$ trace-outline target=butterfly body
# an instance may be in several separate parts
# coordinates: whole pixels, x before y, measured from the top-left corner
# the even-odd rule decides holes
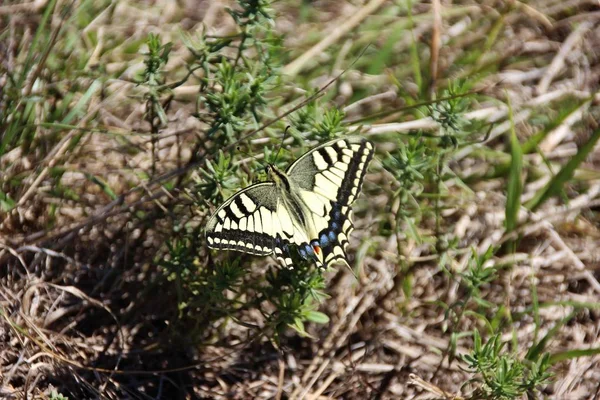
[[[206,236],[209,247],[221,249],[235,250],[258,255],[274,254],[285,266],[292,267],[290,247],[295,246],[301,257],[315,262],[318,267],[326,267],[333,262],[340,261],[347,263],[345,249],[348,243],[348,237],[353,227],[350,206],[360,191],[366,168],[373,155],[373,145],[363,138],[351,137],[331,141],[312,150],[300,157],[284,173],[271,164],[266,168],[270,181],[253,185],[233,195],[213,214],[207,226]]]

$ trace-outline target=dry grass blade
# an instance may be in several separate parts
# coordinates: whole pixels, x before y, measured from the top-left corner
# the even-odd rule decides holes
[[[380,7],[381,7],[385,0],[371,0],[366,5],[362,7],[355,13],[333,29],[331,33],[292,62],[283,68],[283,73],[286,75],[295,76],[302,70],[307,62],[313,59],[339,40],[346,34],[353,29],[363,20],[370,15]]]
[[[430,71],[431,77],[430,94],[434,94],[436,91],[436,83],[438,78],[439,56],[441,42],[442,20],[442,13],[440,0],[432,0],[433,12],[433,16],[432,35],[430,47],[431,56],[430,61]]]
[[[0,6],[0,15],[7,15],[11,14],[22,13],[33,14],[38,13],[45,8],[49,1],[50,0],[34,0],[34,1],[17,4],[6,5]]]
[[[417,386],[434,395],[437,397],[442,398],[446,400],[464,400],[464,398],[458,395],[454,395],[445,391],[434,385],[430,383],[425,381],[416,374],[410,374],[408,384]]]
[[[537,86],[537,91],[540,95],[546,93],[552,81],[560,72],[564,66],[566,57],[572,52],[575,47],[586,33],[589,33],[591,28],[593,27],[593,23],[586,21],[584,21],[572,32],[562,45],[559,51],[554,58]]]

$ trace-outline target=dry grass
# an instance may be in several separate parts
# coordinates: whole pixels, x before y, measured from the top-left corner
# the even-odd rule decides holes
[[[554,376],[542,393],[553,398],[598,398],[600,394],[600,301],[600,174],[600,152],[593,150],[562,192],[532,210],[526,206],[598,128],[600,110],[600,9],[596,0],[480,2],[415,2],[410,19],[402,6],[380,1],[311,3],[305,18],[295,3],[277,2],[277,30],[285,35],[289,61],[283,70],[294,77],[283,86],[322,85],[352,62],[354,50],[373,42],[366,55],[329,90],[332,103],[344,108],[350,121],[385,111],[387,115],[349,126],[377,143],[379,160],[395,149],[397,132],[439,131],[436,121],[394,110],[405,106],[407,95],[434,93],[459,76],[476,81],[477,101],[464,118],[494,123],[485,142],[457,148],[448,164],[455,175],[445,181],[441,220],[426,212],[418,226],[421,242],[400,228],[396,235],[380,228],[393,223],[392,180],[379,161],[374,162],[356,209],[356,232],[351,243],[358,277],[343,269],[327,273],[329,299],[319,309],[332,319],[327,325],[309,325],[310,339],[289,330],[277,348],[266,338],[254,339],[254,329],[225,318],[203,327],[178,324],[177,292],[154,262],[165,255],[164,242],[188,219],[200,224],[205,215],[193,215],[184,205],[194,145],[207,127],[193,117],[197,83],[177,87],[168,113],[169,125],[152,141],[140,89],[131,79],[143,66],[140,54],[129,50],[153,31],[175,44],[166,70],[179,75],[189,56],[177,31],[194,32],[204,28],[222,36],[236,29],[223,11],[228,2],[158,1],[115,1],[85,23],[84,36],[76,41],[77,51],[88,54],[79,75],[56,82],[57,99],[72,91],[71,106],[89,94],[70,124],[97,131],[37,129],[31,148],[16,147],[0,157],[0,185],[17,202],[14,208],[0,216],[0,398],[50,398],[53,388],[70,398],[457,398],[468,398],[477,385],[461,360],[447,360],[453,335],[484,327],[476,312],[466,313],[454,324],[443,305],[456,305],[466,293],[457,276],[468,268],[472,248],[482,254],[491,246],[499,248],[517,237],[505,229],[505,209],[510,153],[506,144],[513,125],[522,144],[550,125],[536,150],[522,156],[527,174],[517,216],[518,248],[496,254],[494,265],[506,265],[494,281],[482,287],[480,297],[495,305],[498,319],[506,322],[503,339],[517,346],[509,349],[522,359],[534,343],[557,327],[544,351],[567,358],[552,365]],[[2,21],[11,24],[0,39],[4,70],[16,67],[15,49],[30,40],[47,2],[0,6]],[[260,279],[268,259],[249,259],[246,280]],[[441,252],[432,251],[439,232],[458,241]],[[264,325],[264,316],[250,309],[238,318],[248,324]],[[456,353],[470,353],[470,336],[458,337]],[[78,35],[74,24],[65,24],[58,41]],[[368,72],[387,48],[390,52],[381,69]],[[412,51],[416,49],[424,77],[415,75]],[[53,30],[65,22],[58,10],[49,20]],[[101,67],[110,78],[94,86],[94,77]],[[49,91],[32,83],[26,87],[34,94]],[[25,25],[31,25],[20,39],[13,33]],[[207,261],[207,249],[199,248],[199,260]],[[570,351],[596,349],[579,357]],[[71,13],[88,4],[76,1]],[[35,117],[44,119],[41,105]],[[56,180],[57,167],[66,170]],[[566,117],[560,113],[576,104]],[[254,138],[255,149],[265,141]]]

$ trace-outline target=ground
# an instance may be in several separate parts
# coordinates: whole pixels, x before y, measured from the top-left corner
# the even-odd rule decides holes
[[[44,1],[10,1],[0,7],[0,374],[2,398],[187,398],[498,398],[542,397],[580,399],[600,396],[600,263],[600,153],[598,149],[600,105],[600,6],[596,0],[470,1],[334,1],[254,3],[269,10],[258,29],[248,21],[246,36],[266,41],[265,47],[248,40],[243,51],[236,48],[242,28],[226,9],[242,10],[234,1]],[[209,251],[200,231],[220,200],[262,176],[259,167],[265,158],[285,165],[329,136],[362,135],[374,143],[377,151],[354,209],[355,229],[348,249],[350,269],[340,265],[325,271],[316,297],[299,305],[301,318],[283,322],[284,298],[300,288],[272,290],[268,284],[286,275],[272,258]],[[232,38],[209,63],[222,66],[224,58],[249,70],[227,81],[227,71],[210,68],[214,81],[202,81],[198,38]],[[231,104],[246,104],[259,96],[242,97],[238,82],[265,89],[244,115],[223,114]],[[216,275],[236,285],[220,287]],[[322,276],[308,266],[306,277]],[[155,53],[148,37],[155,33]]]

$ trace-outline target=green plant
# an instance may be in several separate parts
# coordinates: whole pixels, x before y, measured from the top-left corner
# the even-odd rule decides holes
[[[32,193],[23,190],[33,169],[38,172],[50,161],[60,166],[64,158],[79,149],[78,143],[93,129],[73,125],[87,115],[89,106],[103,86],[106,76],[98,71],[82,71],[90,56],[89,52],[75,50],[84,39],[81,34],[86,22],[103,6],[100,1],[90,7],[74,10],[73,4],[65,4],[52,0],[44,3],[34,24],[24,23],[25,19],[11,27],[5,23],[0,33],[0,38],[7,39],[8,31],[13,50],[5,46],[0,48],[2,52],[0,66],[0,160],[8,153],[15,150],[16,160],[27,160],[36,168],[24,170],[18,161],[3,165],[4,169],[0,175],[0,206],[3,211],[10,211],[16,204],[23,203],[22,196],[27,192],[30,199]],[[53,184],[61,178],[58,174],[53,176]],[[48,170],[39,174],[43,178]]]
[[[49,24],[56,1],[54,0],[48,4],[36,30],[34,38],[27,47],[23,46],[19,55],[23,61],[13,69],[5,69],[5,64],[0,62],[0,76],[4,77],[0,83],[0,133],[0,157],[16,146],[29,147],[35,136],[36,106],[42,101],[43,97],[32,93],[37,79],[42,78],[36,85],[38,91],[46,82],[40,75],[56,42],[57,37],[59,33],[58,29],[50,29]],[[23,39],[23,32],[19,32],[17,39]]]
[[[232,162],[232,157],[223,153],[220,149],[215,161],[206,160],[206,168],[199,168],[200,176],[196,178],[196,188],[198,193],[201,194],[203,199],[209,200],[216,204],[220,203],[231,195],[239,188],[240,182],[237,174],[238,168]]]
[[[251,126],[257,126],[269,109],[269,94],[276,88],[278,65],[273,53],[279,40],[270,31],[272,22],[267,1],[250,2],[240,1],[237,8],[229,12],[239,28],[238,34],[222,37],[209,36],[203,33],[193,38],[188,36],[183,39],[192,56],[186,78],[200,81],[196,116],[207,125],[207,134],[213,145],[204,154],[210,154],[194,178],[197,186],[187,192],[196,207],[208,216],[212,209],[207,209],[208,204],[218,205],[236,191],[250,182],[237,161],[238,155],[244,153],[246,143],[238,143],[240,136]],[[167,243],[168,256],[159,261],[168,279],[175,284],[178,296],[180,322],[196,326],[191,336],[203,336],[205,327],[220,318],[228,318],[246,326],[253,326],[243,321],[246,311],[257,310],[263,314],[265,322],[263,333],[271,332],[276,340],[289,327],[307,336],[304,324],[308,321],[323,323],[328,321],[327,316],[315,310],[324,296],[322,271],[316,270],[313,264],[295,257],[293,270],[282,269],[278,264],[269,263],[260,279],[248,273],[250,256],[220,252],[199,262],[195,256],[199,238],[203,237],[202,227],[182,226],[180,235]],[[296,137],[316,139],[320,141],[335,137],[346,131],[342,124],[343,114],[334,108],[320,115],[314,102],[292,116],[292,135]],[[264,153],[267,160],[278,163],[280,142],[273,146],[264,146]],[[223,152],[222,147],[237,143],[237,152]],[[259,164],[255,158],[247,164],[253,172]],[[183,83],[179,81],[169,86]]]
[[[472,255],[468,262],[467,270],[460,274],[462,283],[466,286],[466,293],[461,302],[463,306],[472,299],[477,305],[486,308],[491,308],[493,305],[485,300],[481,295],[481,289],[484,285],[488,285],[497,278],[497,267],[488,265],[494,254],[494,247],[489,247],[485,253],[479,254],[472,248]]]
[[[521,205],[521,196],[523,188],[523,179],[522,175],[523,165],[523,153],[521,145],[517,137],[514,124],[512,108],[509,101],[509,115],[511,126],[509,137],[511,160],[508,178],[505,213],[505,225],[506,231],[510,233],[516,228],[518,221],[518,215]],[[516,248],[516,240],[509,244],[513,253]]]
[[[316,124],[312,127],[311,133],[314,137],[323,141],[329,140],[339,136],[341,133],[346,132],[346,128],[342,124],[344,116],[343,112],[334,107],[330,109],[326,110],[322,117],[317,120]]]
[[[52,391],[50,395],[50,400],[69,400],[69,398],[65,396],[62,395],[62,394],[55,391]]]
[[[263,292],[264,296],[272,301],[278,311],[266,316],[268,323],[276,334],[276,341],[286,327],[291,327],[303,335],[307,335],[304,325],[305,320],[317,323],[327,323],[330,319],[324,314],[319,312],[315,309],[321,301],[329,297],[322,291],[325,287],[324,281],[321,271],[315,270],[310,263],[300,261],[297,256],[295,269],[289,270],[285,269],[275,270],[271,269],[267,275],[266,279],[269,284]]]
[[[442,92],[441,96],[444,100],[432,102],[428,107],[430,117],[440,125],[441,132],[442,136],[446,134],[455,134],[468,131],[468,127],[472,124],[464,117],[464,113],[470,109],[472,100],[470,96],[464,96],[468,91],[468,87],[465,81],[451,81],[447,89]]]
[[[192,323],[196,328],[189,336],[203,336],[208,323],[224,317],[228,317],[241,323],[245,311],[258,310],[263,314],[266,322],[263,333],[270,337],[272,332],[276,341],[287,327],[291,327],[303,335],[307,335],[304,326],[304,322],[327,323],[329,317],[315,310],[319,303],[328,296],[323,292],[324,282],[321,271],[315,269],[311,263],[295,258],[295,269],[289,270],[274,266],[268,268],[263,282],[248,274],[242,257],[217,260],[206,263],[198,263],[194,247],[194,238],[202,234],[196,232],[187,234],[182,238],[174,238],[166,243],[170,254],[159,262],[169,280],[175,284],[179,301],[179,316],[182,323]]]
[[[159,36],[150,32],[147,39],[146,44],[148,48],[147,52],[142,53],[145,57],[144,63],[145,67],[141,77],[138,80],[138,85],[143,85],[146,89],[144,96],[146,102],[144,119],[149,123],[150,127],[153,160],[152,167],[152,172],[154,175],[156,168],[156,144],[159,128],[167,126],[167,115],[166,110],[171,98],[171,91],[169,86],[165,84],[164,73],[163,69],[168,61],[170,52],[172,47],[172,43],[162,44]]]
[[[498,317],[502,317],[503,313],[499,310],[495,310],[494,304],[486,300],[482,293],[482,289],[494,281],[497,277],[497,267],[488,265],[494,254],[494,250],[491,246],[485,253],[478,255],[475,249],[471,249],[471,256],[468,260],[467,269],[456,276],[464,290],[459,300],[449,305],[441,304],[445,311],[445,318],[447,322],[444,326],[449,328],[451,339],[447,348],[446,353],[451,363],[456,358],[456,348],[458,339],[467,334],[459,331],[459,327],[463,319],[466,315],[473,316],[482,321],[493,331],[493,325],[486,317],[487,311],[495,311]],[[477,309],[472,311],[472,305],[476,305]],[[444,266],[444,261],[442,258],[440,265]],[[451,271],[447,271],[448,275],[452,276]]]
[[[470,354],[466,354],[461,356],[471,372],[477,375],[470,382],[481,382],[472,398],[485,398],[493,400],[504,400],[517,399],[527,394],[529,398],[536,398],[535,393],[539,387],[547,383],[552,375],[548,370],[550,366],[549,357],[547,353],[534,362],[519,359],[515,354],[508,354],[503,351],[504,345],[498,333],[494,335],[484,344],[478,331],[473,331],[473,348]]]
[[[278,64],[275,50],[281,41],[272,31],[273,20],[271,16],[270,1],[238,1],[237,9],[227,9],[240,30],[235,35],[220,37],[212,36],[202,32],[196,37],[184,37],[184,42],[193,56],[193,60],[188,65],[188,77],[193,76],[200,81],[200,89],[197,99],[197,117],[210,126],[206,134],[218,144],[230,144],[237,140],[240,133],[252,125],[257,126],[262,119],[262,110],[266,102],[265,95],[278,81]],[[195,75],[198,70],[201,74]]]

